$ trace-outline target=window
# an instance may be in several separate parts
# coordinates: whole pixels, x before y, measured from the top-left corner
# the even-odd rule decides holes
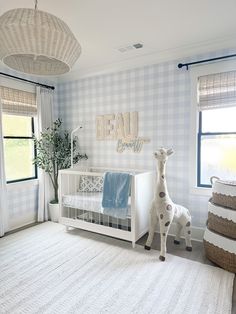
[[[212,176],[219,176],[221,179],[232,180],[236,178],[236,71],[230,71],[202,76],[198,77],[198,108],[199,112],[197,146],[197,187],[211,187],[210,178]]]
[[[34,127],[34,118],[37,114],[36,94],[31,92],[15,89],[4,86],[0,86],[0,91],[3,114],[2,115],[2,122],[4,142],[5,170],[8,183],[33,179],[37,177],[37,168],[32,163],[36,153],[33,139]]]
[[[199,113],[198,148],[198,172],[197,179],[199,187],[210,187],[210,176],[217,176],[223,179],[235,180],[236,176],[236,107],[231,108],[226,108],[209,110],[205,110]]]
[[[33,139],[32,137],[34,132],[34,121],[33,117],[12,115],[7,114],[3,114],[3,127],[4,143],[5,165],[6,177],[8,183],[26,180],[33,179],[37,177],[37,168],[32,163],[36,152]]]

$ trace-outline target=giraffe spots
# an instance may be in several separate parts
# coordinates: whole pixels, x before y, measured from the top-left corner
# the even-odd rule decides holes
[[[160,219],[163,219],[163,214],[160,214]]]
[[[172,207],[169,203],[166,208],[166,209],[170,211],[171,209],[172,211]]]
[[[161,235],[166,236],[166,234],[164,233]]]
[[[167,221],[165,224],[166,228],[168,225],[169,227],[170,221]]]
[[[188,232],[189,236],[191,233],[190,229]]]
[[[164,192],[160,192],[159,195],[160,199],[161,198],[165,197],[166,194]]]
[[[190,222],[189,220],[186,224],[187,228],[188,227],[190,226]]]

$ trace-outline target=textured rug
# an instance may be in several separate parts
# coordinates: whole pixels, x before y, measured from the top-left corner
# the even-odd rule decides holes
[[[231,312],[233,274],[216,267],[209,266],[174,256],[168,254],[166,263],[160,262],[158,258],[158,252],[154,250],[148,252],[139,246],[133,250],[130,243],[83,231],[77,230],[66,232],[65,227],[55,223],[47,222],[0,239],[0,313],[84,313],[144,313],[167,313],[174,314],[203,313],[226,314]]]

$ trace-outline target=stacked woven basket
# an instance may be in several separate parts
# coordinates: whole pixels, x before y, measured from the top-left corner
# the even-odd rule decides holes
[[[208,206],[208,224],[204,236],[204,244],[206,255],[211,261],[229,271],[236,273],[236,182],[231,182],[219,180],[218,178],[213,177],[211,178],[212,184],[212,197],[209,201]]]

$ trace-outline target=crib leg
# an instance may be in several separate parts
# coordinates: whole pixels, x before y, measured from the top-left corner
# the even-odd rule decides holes
[[[132,247],[134,250],[135,246],[135,241],[132,241]]]

